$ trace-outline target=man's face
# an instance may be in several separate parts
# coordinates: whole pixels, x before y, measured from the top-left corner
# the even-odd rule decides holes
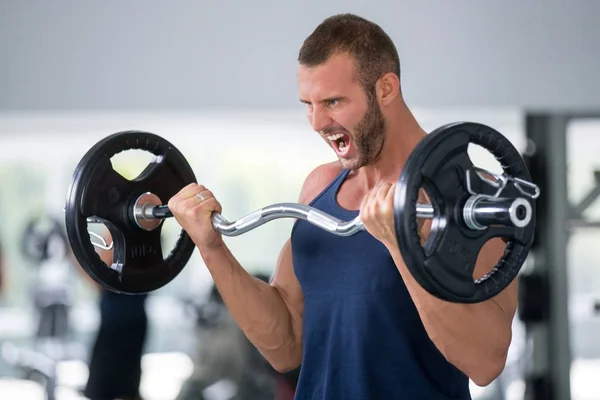
[[[307,114],[312,127],[331,147],[335,152],[343,168],[354,170],[373,163],[379,155],[384,142],[385,134],[385,120],[378,104],[374,96],[367,96],[364,89],[356,79],[356,73],[354,63],[351,57],[345,54],[340,54],[333,56],[323,64],[315,67],[307,67],[300,65],[298,73],[298,79],[300,100],[307,105]]]

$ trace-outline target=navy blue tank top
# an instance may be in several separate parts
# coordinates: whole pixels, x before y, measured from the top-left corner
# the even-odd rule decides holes
[[[294,270],[301,285],[304,297],[303,328],[303,360],[295,400],[381,400],[404,399],[429,400],[470,399],[468,378],[445,359],[430,339],[400,274],[389,252],[384,245],[365,231],[350,237],[336,236],[304,221],[295,221],[291,235]],[[359,212],[342,208],[337,201],[337,193],[349,170],[344,170],[310,205],[344,221],[349,221],[357,216]]]

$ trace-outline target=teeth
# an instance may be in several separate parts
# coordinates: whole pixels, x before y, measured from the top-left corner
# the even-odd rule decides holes
[[[344,135],[341,133],[338,134],[327,136],[328,139],[332,141],[335,140],[336,140],[343,137]]]

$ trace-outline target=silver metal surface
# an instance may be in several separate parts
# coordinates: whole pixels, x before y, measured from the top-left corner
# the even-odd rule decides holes
[[[434,210],[431,204],[417,204],[416,209],[417,218],[429,219],[433,219],[434,217]]]
[[[540,190],[538,186],[531,182],[526,181],[520,178],[514,177],[504,174],[499,174],[477,167],[472,167],[465,172],[465,180],[468,192],[472,195],[484,195],[480,193],[477,193],[472,189],[471,174],[474,173],[479,176],[482,182],[486,183],[496,189],[496,192],[492,195],[485,195],[483,196],[494,198],[499,198],[501,194],[509,182],[513,184],[518,191],[524,196],[533,199],[537,199],[540,194]]]
[[[350,236],[364,230],[364,226],[359,216],[350,221],[343,221],[312,207],[296,203],[279,203],[265,207],[234,221],[229,221],[217,212],[212,215],[212,222],[214,229],[226,236],[239,236],[272,220],[284,218],[293,218],[306,221],[326,231],[339,236]],[[142,229],[151,230],[159,226],[162,220],[154,217],[152,212],[153,208],[161,204],[160,199],[151,193],[145,193],[139,197],[135,203],[133,212],[136,224]],[[434,215],[433,207],[428,204],[417,204],[417,217],[432,219]],[[101,249],[108,250],[112,249],[113,243],[108,244],[100,235],[90,232],[89,233],[101,242],[92,241],[93,245]],[[102,221],[91,217],[87,219],[88,223],[102,223]]]
[[[515,227],[522,228],[528,225],[531,221],[533,213],[531,205],[526,199],[522,198],[516,198],[513,202],[509,208],[509,214],[510,220]],[[524,217],[520,218],[518,214],[519,207],[524,207],[525,211]]]
[[[306,205],[295,203],[279,203],[265,207],[237,220],[231,222],[227,220],[221,215],[217,213],[213,214],[212,220],[214,228],[226,236],[237,236],[249,231],[272,220],[282,218],[293,218],[306,221],[324,230],[339,236],[350,236],[364,230],[364,226],[359,216],[350,221],[343,221],[321,211]],[[434,213],[432,205],[425,205],[419,204],[417,207],[417,217],[422,218],[433,218]]]
[[[364,226],[359,216],[350,221],[343,221],[312,207],[297,203],[277,203],[260,209],[234,221],[229,221],[217,212],[212,215],[212,222],[214,229],[226,236],[239,236],[272,220],[284,218],[292,218],[306,221],[326,231],[339,236],[350,236],[364,230]],[[152,209],[162,204],[159,198],[151,193],[144,193],[135,201],[133,213],[135,222],[141,229],[152,230],[159,226],[163,219],[154,217]],[[525,199],[516,199],[510,208],[499,206],[495,210],[492,205],[491,214],[497,213],[504,216],[509,215],[515,226],[528,224],[531,218],[531,208]],[[469,228],[474,229],[485,229],[486,225],[477,220],[478,206],[479,201],[484,199],[490,202],[490,196],[476,195],[469,199],[463,211],[464,218]],[[416,209],[417,218],[432,219],[435,213],[431,204],[417,204]],[[517,207],[524,204],[528,205],[526,218],[520,220],[517,215]],[[103,243],[93,243],[94,246],[104,249],[111,249],[113,244],[107,244],[103,239],[98,237]],[[88,217],[88,222],[101,222],[93,219]],[[485,204],[488,209],[490,204]]]
[[[470,197],[466,202],[463,209],[463,218],[468,228],[475,230],[484,230],[490,223],[490,221],[497,221],[498,224],[508,224],[515,227],[522,228],[526,226],[530,223],[533,216],[533,211],[531,205],[527,199],[523,198],[517,198],[512,200],[506,199],[497,199],[486,195],[479,194]],[[519,208],[522,208],[523,213],[519,216]]]
[[[91,242],[94,246],[103,250],[110,251],[113,247],[113,243],[112,241],[109,245],[107,242],[102,236],[94,232],[88,231],[89,235],[96,238],[100,241],[100,243],[92,241]]]
[[[464,206],[463,211],[463,218],[467,227],[473,230],[482,230],[486,229],[486,226],[479,223],[475,217],[475,207],[478,202],[486,196],[483,195],[474,195],[469,197]]]
[[[149,231],[156,229],[164,220],[155,218],[152,213],[153,208],[162,204],[160,198],[154,194],[149,192],[146,192],[138,197],[133,206],[133,213],[136,224],[142,229]]]
[[[339,236],[350,236],[364,229],[359,217],[347,222],[342,221],[314,208],[302,204],[292,203],[279,203],[265,207],[239,219],[231,222],[227,220],[218,213],[214,213],[212,219],[214,228],[226,236],[237,236],[247,232],[272,220],[282,218],[293,218],[307,221],[324,230]]]

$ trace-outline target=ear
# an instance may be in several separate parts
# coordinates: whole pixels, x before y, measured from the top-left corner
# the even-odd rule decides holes
[[[387,73],[378,80],[376,87],[377,97],[381,105],[389,105],[394,99],[400,95],[400,83],[399,79],[397,75],[393,73]]]

